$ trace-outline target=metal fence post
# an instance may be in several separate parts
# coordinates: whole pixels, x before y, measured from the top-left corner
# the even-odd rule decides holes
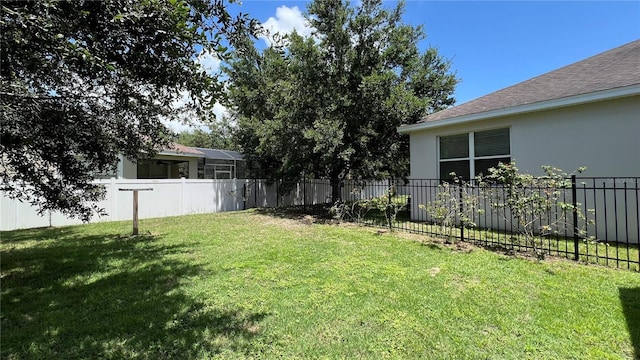
[[[392,178],[388,178],[388,198],[387,211],[387,215],[388,225],[391,232],[393,230],[392,211],[393,211],[392,206]]]
[[[257,198],[258,180],[256,179],[254,179],[254,207],[258,208]]]
[[[243,210],[246,210],[247,196],[247,185],[245,180],[245,184],[243,184],[243,203]]]
[[[579,237],[578,218],[577,197],[577,193],[576,174],[572,175],[571,176],[572,200],[573,229],[574,251],[574,260],[579,260]]]

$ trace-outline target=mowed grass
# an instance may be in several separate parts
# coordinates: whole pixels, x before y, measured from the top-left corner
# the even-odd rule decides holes
[[[104,358],[173,359],[246,358],[377,359],[632,359],[640,355],[640,275],[635,272],[576,264],[565,260],[537,261],[511,257],[476,248],[452,248],[429,241],[426,237],[394,233],[377,234],[376,230],[353,226],[325,225],[267,216],[251,211],[233,213],[198,215],[141,221],[141,231],[151,234],[130,238],[130,222],[105,223],[71,227],[6,232],[1,234],[1,358],[6,359],[67,359]]]

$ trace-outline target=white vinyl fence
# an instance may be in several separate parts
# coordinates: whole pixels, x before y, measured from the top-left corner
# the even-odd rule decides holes
[[[283,181],[249,180],[246,183],[246,203],[247,207],[270,207],[293,206],[327,204],[331,204],[332,194],[332,189],[330,181],[325,179],[305,179],[307,180],[295,182]],[[363,199],[382,196],[386,194],[388,183],[385,181],[372,181],[361,184],[351,181],[345,181],[340,184],[340,195],[344,200]]]
[[[119,191],[119,189],[154,189],[151,191],[140,191],[138,213],[140,219],[203,213],[210,213],[241,210],[256,207],[268,207],[325,204],[331,202],[331,188],[329,180],[309,179],[295,183],[274,182],[261,179],[202,180],[194,179],[169,179],[155,180],[133,179],[104,179],[94,183],[105,185],[107,192],[105,199],[99,202],[98,206],[106,210],[108,215],[102,217],[94,216],[90,222],[126,220],[132,219],[132,201],[133,193],[129,191]],[[0,195],[0,231],[40,227],[82,224],[81,220],[69,218],[58,212],[47,213],[43,216],[38,215],[36,209],[29,204]],[[366,186],[355,187],[351,185],[344,185],[341,190],[343,198],[347,198],[357,192],[361,197],[382,196],[386,188],[376,182]]]
[[[240,210],[244,209],[243,192],[244,186],[249,181],[240,179],[226,180],[217,180],[173,179],[163,180],[108,179],[94,181],[106,187],[107,193],[105,199],[99,202],[98,206],[105,209],[108,215],[102,217],[94,216],[92,222],[124,220],[132,219],[132,191],[119,191],[119,189],[136,189],[151,188],[153,191],[139,191],[139,219],[202,213],[209,213]],[[81,224],[81,220],[68,218],[60,213],[55,212],[42,216],[38,215],[36,209],[29,204],[10,199],[4,195],[0,195],[0,230],[4,231],[27,228]]]

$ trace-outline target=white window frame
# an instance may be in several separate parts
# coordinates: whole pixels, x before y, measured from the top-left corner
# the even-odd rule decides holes
[[[207,179],[207,172],[210,171],[213,177],[210,179],[234,179],[236,176],[236,164],[205,164],[203,167],[203,177]],[[219,175],[227,175],[227,177],[219,177]]]
[[[511,148],[511,126],[508,127],[503,127],[491,128],[461,133],[456,133],[438,136],[437,147],[437,154],[438,162],[437,173],[438,179],[443,179],[441,172],[441,168],[440,164],[444,162],[465,161],[469,161],[469,170],[468,179],[473,179],[476,173],[475,168],[475,160],[487,160],[507,157],[511,158],[512,149]],[[509,154],[483,156],[475,156],[475,133],[494,130],[504,129],[508,129],[509,137]],[[441,138],[446,137],[460,135],[466,133],[468,136],[468,157],[441,159],[440,148],[440,144]]]
[[[234,178],[233,174],[234,170],[234,165],[228,164],[214,164],[214,177],[215,179],[219,179],[218,174],[227,174],[229,178],[225,177],[224,179],[232,179]]]

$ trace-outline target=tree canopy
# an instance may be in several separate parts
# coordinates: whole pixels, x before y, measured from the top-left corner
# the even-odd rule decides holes
[[[176,142],[188,146],[195,147],[219,149],[230,150],[236,150],[237,146],[232,136],[233,129],[228,118],[224,117],[221,119],[215,121],[208,125],[208,131],[200,128],[196,128],[188,131],[184,131],[178,134]]]
[[[358,7],[341,0],[315,0],[309,5],[306,17],[313,29],[312,37],[304,38],[296,33],[287,36],[284,42],[276,43],[262,50],[255,47],[236,56],[226,69],[229,79],[229,107],[237,122],[236,138],[245,156],[264,169],[273,169],[270,175],[276,177],[298,178],[303,174],[332,179],[346,176],[357,179],[371,179],[386,176],[405,176],[408,170],[408,138],[395,132],[398,125],[416,123],[423,115],[449,107],[455,100],[452,96],[457,79],[450,69],[450,62],[440,56],[434,47],[420,53],[418,45],[426,36],[422,27],[403,24],[401,17],[405,6],[402,2],[392,9],[385,8],[380,0],[363,0]]]
[[[90,203],[101,198],[105,190],[91,182],[96,173],[111,171],[115,168],[120,153],[132,160],[152,155],[171,139],[171,134],[162,122],[179,118],[187,110],[196,115],[209,113],[215,101],[225,95],[221,80],[204,70],[196,61],[198,55],[207,54],[225,59],[228,55],[227,47],[247,42],[242,39],[255,31],[257,23],[245,15],[231,16],[225,0],[172,0],[166,1],[146,0],[76,1],[41,0],[36,2],[9,1],[1,3],[0,23],[1,27],[0,105],[2,109],[0,121],[0,169],[3,193],[35,205],[42,211],[60,210],[69,215],[88,219],[97,208]]]

